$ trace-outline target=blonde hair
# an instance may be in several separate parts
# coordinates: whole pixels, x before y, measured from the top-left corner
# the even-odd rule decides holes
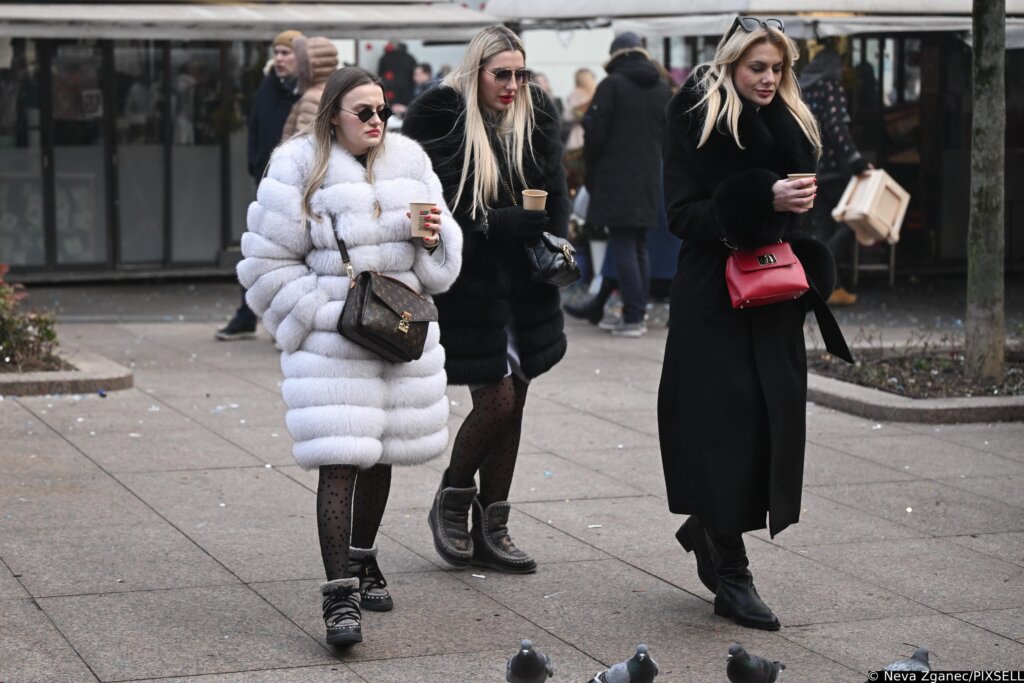
[[[526,58],[524,44],[515,33],[503,26],[497,25],[484,28],[471,40],[461,61],[442,83],[462,94],[465,104],[460,116],[464,120],[463,165],[458,188],[453,204],[458,206],[466,189],[468,175],[473,174],[471,193],[472,202],[470,215],[475,218],[477,214],[492,205],[497,199],[501,182],[497,156],[491,146],[485,120],[478,99],[480,74],[484,65],[495,56],[505,51],[518,51]],[[522,184],[526,183],[523,167],[523,155],[528,150],[533,157],[532,137],[535,124],[533,100],[530,87],[525,84],[511,106],[499,115],[496,130],[505,167],[515,172]]]
[[[315,119],[293,137],[306,136],[310,137],[315,147],[314,161],[303,192],[302,202],[303,216],[314,218],[319,221],[322,217],[314,212],[311,207],[311,201],[314,194],[321,186],[326,178],[332,146],[336,143],[333,125],[330,120],[341,106],[341,100],[348,92],[357,87],[369,84],[379,85],[387,106],[387,98],[381,81],[370,72],[359,67],[345,67],[333,72],[326,82]],[[387,125],[381,127],[381,137],[377,144],[369,148],[366,163],[368,182],[372,185],[374,181],[373,170],[374,163],[383,152],[387,133]]]
[[[775,95],[780,97],[820,157],[821,151],[821,139],[816,119],[802,99],[797,81],[793,71],[793,64],[798,58],[798,50],[794,42],[774,27],[761,27],[756,31],[748,32],[739,27],[724,36],[719,43],[712,61],[703,65],[707,69],[697,83],[698,89],[704,93],[694,108],[703,107],[705,111],[704,122],[698,146],[703,146],[716,128],[731,135],[739,148],[744,149],[739,136],[738,123],[743,102],[733,83],[734,69],[748,49],[759,43],[768,43],[779,48],[783,56],[781,77]],[[722,89],[725,93],[725,102],[722,101]]]
[[[593,72],[588,68],[580,68],[575,73],[574,78],[575,86],[591,95],[596,91],[596,78]]]

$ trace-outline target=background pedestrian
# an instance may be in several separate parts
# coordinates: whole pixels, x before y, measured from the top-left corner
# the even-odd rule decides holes
[[[328,78],[338,67],[339,63],[337,49],[330,40],[324,37],[310,37],[300,36],[293,41],[300,98],[295,103],[285,124],[282,137],[287,139],[313,122],[317,115],[320,101]]]

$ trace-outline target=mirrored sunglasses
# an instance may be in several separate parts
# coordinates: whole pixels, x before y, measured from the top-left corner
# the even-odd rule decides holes
[[[783,33],[785,32],[784,22],[778,18],[767,18],[763,20],[759,18],[751,16],[738,16],[734,22],[730,30],[730,34],[736,30],[736,28],[741,28],[748,33],[756,31],[760,28],[768,29],[772,28]]]
[[[502,68],[492,71],[484,69],[493,76],[496,82],[501,83],[508,83],[514,75],[517,83],[521,85],[532,81],[533,77],[533,72],[527,69],[514,70],[506,68]]]
[[[383,124],[390,118],[393,112],[389,107],[385,106],[375,110],[369,107],[362,108],[358,112],[344,109],[339,107],[340,110],[355,115],[361,122],[366,123],[370,121],[376,114]]]

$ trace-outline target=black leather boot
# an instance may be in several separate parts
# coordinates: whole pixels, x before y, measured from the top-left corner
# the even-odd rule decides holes
[[[507,525],[510,509],[509,502],[496,502],[484,508],[477,497],[473,502],[473,524],[471,532],[473,543],[472,564],[484,566],[500,571],[512,573],[532,573],[536,571],[536,563],[530,555],[516,547],[509,535]]]
[[[748,567],[749,563],[741,534],[723,534],[706,531],[708,547],[718,581],[714,606],[715,614],[732,619],[737,624],[745,627],[772,631],[780,629],[780,621],[758,594]]]
[[[572,317],[579,319],[583,319],[593,325],[597,325],[602,318],[604,313],[604,302],[595,297],[588,301],[578,305],[569,303],[563,305],[564,311]]]
[[[717,589],[718,581],[712,559],[708,548],[708,544],[704,529],[697,517],[690,515],[675,534],[676,538],[687,553],[693,552],[696,560],[698,577],[706,588],[714,594]]]
[[[360,584],[358,576],[349,578],[332,580],[321,584],[320,590],[323,597],[322,607],[326,630],[326,642],[331,645],[349,645],[362,642],[360,602]]]
[[[369,549],[350,547],[349,554],[349,576],[359,577],[360,583],[360,607],[365,610],[383,612],[392,610],[394,606],[392,598],[386,588],[387,583],[377,563],[377,546]]]
[[[436,551],[447,563],[460,567],[468,566],[473,556],[473,543],[469,531],[469,511],[478,491],[475,486],[460,488],[447,486],[448,474],[446,469],[428,516],[428,522],[430,526]]]

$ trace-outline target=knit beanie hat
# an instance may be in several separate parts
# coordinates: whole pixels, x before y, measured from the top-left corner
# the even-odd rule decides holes
[[[302,36],[301,32],[297,30],[285,30],[278,34],[273,40],[272,47],[275,47],[279,45],[292,49],[293,47],[293,40],[298,37]]]
[[[609,53],[613,55],[616,51],[632,48],[642,48],[642,41],[634,32],[625,32],[615,37],[610,47]]]

